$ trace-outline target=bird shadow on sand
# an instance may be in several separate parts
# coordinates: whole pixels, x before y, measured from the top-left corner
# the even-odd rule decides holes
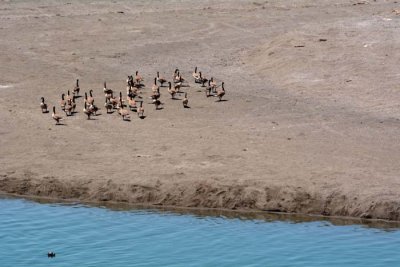
[[[229,100],[225,99],[221,99],[223,100],[217,100],[214,102],[227,102]]]
[[[191,107],[189,106],[184,106],[185,109],[191,109]]]
[[[146,117],[144,114],[143,116],[139,116],[140,119],[145,119]]]
[[[116,111],[112,110],[114,111],[107,112],[107,114],[112,114]]]
[[[55,124],[55,126],[67,126],[67,124],[63,123],[57,123],[59,124]]]
[[[180,98],[170,98],[173,100],[183,100]]]

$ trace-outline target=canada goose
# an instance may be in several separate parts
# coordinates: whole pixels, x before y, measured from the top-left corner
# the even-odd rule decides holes
[[[85,94],[85,104],[86,102],[89,106],[90,105],[94,103],[94,99],[92,95],[92,90],[89,91],[90,96],[88,98],[86,91]]]
[[[131,111],[132,111],[136,112],[137,110],[137,106],[136,101],[132,98],[134,97],[130,97],[130,99],[128,101],[128,105]]]
[[[168,82],[169,86],[168,91],[171,96],[171,99],[175,99],[175,96],[176,92],[175,87],[173,90],[171,87],[171,82]]]
[[[44,97],[41,97],[41,101],[40,105],[42,112],[43,113],[48,113],[47,104],[45,102]]]
[[[152,86],[152,91],[155,92],[159,89],[159,86],[157,84],[157,78],[154,78],[154,84]]]
[[[206,86],[204,85],[208,80],[208,79],[202,76],[202,72],[199,72],[199,83],[203,84],[202,85],[202,87]]]
[[[107,112],[108,115],[111,111],[113,107],[114,106],[110,103],[108,98],[105,98],[105,102],[104,107],[106,108]]]
[[[156,92],[155,92],[149,97],[152,98],[154,100],[155,99],[159,99],[161,95],[160,92],[159,88],[158,90],[157,88]]]
[[[56,126],[57,125],[60,123],[58,122],[64,119],[60,116],[61,115],[56,114],[55,110],[55,106],[53,106],[53,110],[52,117],[56,122]]]
[[[74,95],[77,94],[75,95],[79,95],[80,90],[79,83],[79,79],[77,79],[76,82],[76,84],[73,90]]]
[[[197,71],[197,67],[196,65],[195,70],[192,74],[193,78],[194,78],[196,83],[198,83],[198,79],[200,78],[199,73]]]
[[[117,99],[118,103],[117,109],[119,106],[122,106],[123,108],[124,104],[125,101],[122,96],[122,92],[119,93],[119,98]]]
[[[104,86],[103,91],[105,94],[105,95],[109,95],[113,93],[113,90],[108,88],[107,89],[106,82],[104,82]]]
[[[153,103],[155,106],[156,110],[159,110],[159,106],[164,104],[158,99],[153,99]]]
[[[163,77],[160,77],[158,70],[157,72],[157,80],[161,85],[162,88],[163,86],[163,84],[168,81]]]
[[[65,107],[65,110],[64,110],[66,114],[66,116],[71,116],[72,114],[72,108],[73,110],[72,105],[72,101],[73,100],[69,99],[68,98],[67,103]]]
[[[62,110],[64,111],[65,110],[66,102],[64,98],[65,96],[64,92],[61,96],[60,105]]]
[[[185,93],[185,96],[183,100],[182,99],[183,106],[184,108],[188,108],[188,102],[187,93]]]
[[[90,104],[88,110],[93,114],[96,116],[97,116],[97,112],[99,109],[98,107],[93,104]]]
[[[213,88],[212,84],[211,86],[211,82],[209,79],[208,84],[208,86],[206,88],[206,97],[210,97],[211,96],[211,92]]]
[[[137,70],[135,74],[135,78],[136,84],[137,82],[139,86],[143,80],[142,76],[139,75]]]
[[[128,75],[127,84],[128,87],[133,87],[134,85],[134,83],[133,76]]]
[[[115,96],[114,98],[112,93],[111,92],[111,97],[109,98],[110,102],[113,106],[114,109],[118,103],[118,100]]]
[[[87,103],[85,101],[83,110],[84,114],[86,114],[88,118],[86,119],[90,120],[91,112],[87,107]]]
[[[143,102],[140,102],[140,105],[138,110],[137,113],[140,118],[143,118],[144,116],[144,111]]]
[[[75,100],[75,96],[73,96],[72,99],[72,104],[71,102],[72,109],[72,113],[75,113],[76,105]]]
[[[219,99],[219,101],[221,101],[223,96],[225,95],[224,82],[222,82],[221,86],[221,90],[218,90],[217,92],[217,96]]]
[[[123,120],[131,118],[130,117],[128,110],[124,109],[122,104],[122,102],[118,108],[118,112],[120,116],[121,115]]]
[[[67,92],[67,97],[66,98],[67,102],[70,100],[72,100],[69,89]]]
[[[216,91],[217,83],[215,82],[213,77],[211,77],[209,81],[209,87],[210,85],[213,91],[214,94]]]

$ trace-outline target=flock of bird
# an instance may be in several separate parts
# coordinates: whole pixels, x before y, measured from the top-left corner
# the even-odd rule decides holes
[[[105,81],[103,91],[105,98],[104,107],[108,114],[116,110],[123,120],[130,120],[130,112],[136,112],[139,118],[145,119],[143,103],[143,98],[141,94],[144,87],[144,80],[137,70],[135,74],[127,77],[126,99],[123,99],[122,92],[119,92],[119,96],[115,96],[113,90],[107,87]],[[161,102],[160,87],[164,87],[164,84],[168,84],[168,92],[172,99],[176,99],[176,95],[184,94],[185,96],[182,100],[183,108],[189,108],[188,92],[183,92],[183,87],[188,87],[189,85],[180,73],[179,69],[175,69],[171,82],[165,78],[160,76],[158,71],[151,88],[152,92],[149,98],[152,99],[152,104],[154,104],[156,110],[161,110],[160,106],[165,104]],[[225,94],[224,82],[218,85],[212,76],[209,80],[203,76],[202,72],[198,72],[196,66],[192,75],[195,82],[201,85],[205,90],[206,97],[217,96],[220,102]],[[65,112],[66,116],[73,116],[76,112],[76,99],[80,97],[79,78],[71,93],[69,89],[66,94],[61,94],[60,106],[61,110]],[[84,93],[84,101],[83,112],[89,121],[94,114],[95,117],[100,109],[96,104],[93,96],[93,90]],[[58,126],[63,119],[60,114],[56,113],[56,106],[53,106],[52,117]],[[41,101],[40,106],[42,113],[48,113],[49,111],[46,103],[44,97],[41,97]]]

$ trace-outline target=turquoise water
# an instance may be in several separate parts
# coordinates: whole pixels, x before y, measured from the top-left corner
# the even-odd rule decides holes
[[[0,199],[0,267],[15,266],[80,266],[106,267],[143,266],[186,266],[316,266],[400,266],[400,231],[369,228],[358,225],[335,226],[327,222],[312,222],[296,223],[284,221],[247,220],[222,217],[202,216],[143,210],[118,211],[81,205],[42,204],[20,199]],[[56,252],[56,257],[52,259],[47,258],[47,253],[50,249]]]

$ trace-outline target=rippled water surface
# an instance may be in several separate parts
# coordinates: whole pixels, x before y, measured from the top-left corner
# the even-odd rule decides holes
[[[222,217],[183,215],[173,213],[141,210],[117,211],[80,205],[41,204],[25,200],[15,199],[0,199],[0,266],[81,266],[111,267],[138,266],[231,266],[392,266],[400,266],[400,231],[368,228],[359,225],[345,226],[335,226],[326,222],[312,222],[296,223],[276,221],[229,219]],[[49,250],[56,251],[56,257],[52,259],[46,258]]]

